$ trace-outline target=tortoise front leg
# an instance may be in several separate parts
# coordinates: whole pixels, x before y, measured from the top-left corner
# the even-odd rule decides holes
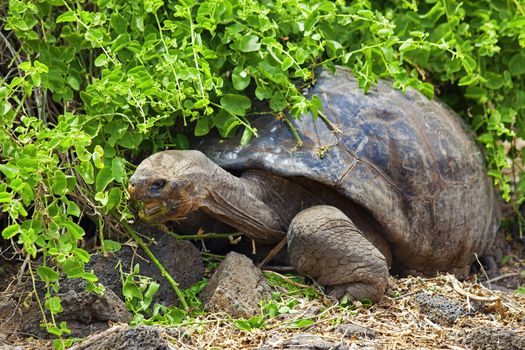
[[[328,294],[337,298],[347,295],[353,300],[361,300],[366,298],[377,301],[381,298],[387,287],[389,273],[386,259],[374,245],[369,241],[365,237],[347,216],[340,210],[331,206],[321,205],[304,210],[295,216],[288,229],[288,251],[292,265],[299,272],[312,278],[321,284],[327,287]]]

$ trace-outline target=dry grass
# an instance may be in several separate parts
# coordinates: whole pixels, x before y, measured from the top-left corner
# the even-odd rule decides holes
[[[202,323],[183,326],[192,337],[192,345],[180,343],[181,348],[196,349],[248,349],[260,347],[264,344],[277,348],[283,345],[283,340],[289,339],[298,333],[310,333],[320,335],[327,343],[366,346],[382,349],[412,349],[418,347],[433,349],[466,349],[462,343],[462,339],[469,330],[477,328],[510,328],[525,336],[525,296],[491,291],[477,284],[458,282],[453,276],[442,276],[434,278],[416,278],[412,277],[399,279],[391,278],[389,295],[398,295],[394,297],[384,297],[381,302],[368,308],[358,304],[355,309],[345,308],[326,300],[300,300],[293,313],[269,319],[264,328],[250,331],[241,331],[232,324],[225,315],[212,314],[200,319]],[[431,294],[444,296],[453,301],[460,303],[469,314],[461,317],[453,325],[444,325],[432,322],[421,310],[414,297],[420,292],[426,292]],[[345,336],[338,328],[339,324],[350,324],[369,328],[376,336],[372,339]],[[290,326],[295,321],[306,317],[314,320],[314,324],[306,328],[298,329]],[[482,308],[484,312],[474,311]],[[482,307],[474,303],[483,303]]]
[[[299,296],[295,294],[288,297],[296,303],[289,312],[267,319],[261,329],[240,330],[228,315],[217,313],[204,315],[178,326],[185,330],[185,337],[169,340],[179,349],[251,349],[265,346],[272,349],[301,349],[289,342],[300,334],[313,334],[326,345],[346,345],[353,349],[413,349],[417,348],[440,349],[472,349],[464,343],[465,337],[475,329],[513,329],[520,337],[525,337],[525,296],[515,293],[506,293],[490,290],[475,282],[459,282],[450,274],[433,278],[390,278],[388,294],[377,304],[370,307],[357,303],[352,306],[343,306],[323,296],[313,299]],[[451,324],[437,322],[424,312],[415,297],[422,292],[432,295],[443,296],[453,303],[459,304],[466,313]],[[0,349],[4,349],[1,344],[20,345],[24,349],[41,349],[52,348],[51,343],[47,341],[38,341],[14,336],[2,325],[0,332]],[[367,328],[374,336],[345,334],[340,325],[353,325]],[[313,324],[300,328],[294,327],[298,320],[311,319]],[[295,288],[304,288],[297,284]]]

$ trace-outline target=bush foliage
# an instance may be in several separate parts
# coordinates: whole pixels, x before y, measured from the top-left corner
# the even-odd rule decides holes
[[[350,66],[363,89],[368,89],[380,78],[391,78],[397,88],[414,87],[430,97],[437,94],[465,118],[486,150],[489,172],[505,198],[519,205],[525,200],[525,178],[522,174],[525,98],[525,3],[521,0],[332,1],[304,0],[150,0],[129,2],[120,0],[38,0],[30,1],[10,0],[2,5],[0,48],[0,115],[2,234],[29,263],[39,255],[44,259],[36,274],[49,285],[45,307],[59,313],[59,301],[51,298],[57,286],[58,266],[68,277],[83,277],[95,283],[97,277],[83,270],[90,254],[80,247],[88,220],[96,225],[102,250],[116,249],[119,245],[107,238],[107,233],[121,230],[119,222],[132,220],[125,186],[134,164],[140,157],[165,148],[188,148],[188,135],[203,136],[215,128],[224,138],[241,131],[243,144],[258,134],[250,125],[253,101],[264,101],[274,113],[287,112],[286,118],[295,118],[310,111],[315,116],[321,109],[318,99],[306,100],[300,89],[312,81],[314,67]],[[62,329],[49,321],[58,335]]]

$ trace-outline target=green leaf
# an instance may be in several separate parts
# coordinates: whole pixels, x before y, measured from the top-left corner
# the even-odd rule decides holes
[[[88,185],[93,183],[95,182],[94,173],[94,168],[91,162],[89,161],[82,161],[80,165],[76,167],[75,171],[76,170]]]
[[[401,52],[406,52],[414,50],[418,48],[418,47],[412,38],[409,38],[402,43],[398,49]]]
[[[488,144],[492,144],[493,142],[493,138],[492,134],[488,133],[484,133],[478,137],[479,142],[481,143]]]
[[[97,282],[98,280],[98,278],[94,273],[90,272],[84,272],[78,277],[80,277],[87,281],[92,282]]]
[[[106,188],[108,184],[112,182],[114,179],[112,172],[112,169],[108,167],[103,167],[105,168],[100,169],[96,177],[95,186],[97,192],[102,192]]]
[[[124,34],[126,33],[128,24],[125,18],[118,13],[115,12],[111,14],[110,21],[111,25],[114,29],[116,33],[120,34]]]
[[[462,62],[464,67],[467,72],[467,73],[472,74],[476,68],[477,67],[477,63],[475,59],[471,56],[466,54]]]
[[[214,119],[214,123],[220,133],[220,136],[224,138],[231,136],[239,125],[241,124],[239,120],[234,116],[224,111],[219,112]]]
[[[373,18],[374,16],[373,12],[369,10],[361,9],[363,10],[358,10],[357,13],[358,15],[366,18],[369,19]]]
[[[16,162],[17,166],[25,171],[29,172],[36,171],[39,167],[39,163],[38,159],[34,158],[21,158]]]
[[[1,164],[0,166],[0,170],[7,178],[11,179],[11,180],[15,178],[16,176],[20,171],[18,167],[11,164]]]
[[[62,270],[68,277],[73,278],[78,278],[84,271],[84,263],[80,262],[77,258],[72,257],[62,262],[60,266]]]
[[[8,88],[4,86],[0,86],[0,99],[3,99],[7,97],[9,93],[9,89]]]
[[[12,199],[12,194],[7,192],[0,192],[0,203],[6,203],[11,201]]]
[[[104,156],[104,150],[100,145],[96,145],[92,154],[92,157],[94,165],[99,169],[102,169],[104,166],[103,158]]]
[[[144,298],[145,300],[149,300],[150,303],[152,299],[158,290],[160,286],[161,285],[154,281],[152,281],[149,285],[147,290],[145,294],[144,293]]]
[[[66,213],[69,215],[79,217],[81,213],[81,212],[78,206],[75,202],[71,201],[69,201],[67,202],[67,206]]]
[[[291,67],[294,63],[293,59],[289,57],[287,57],[282,61],[281,65],[281,69],[284,71],[285,71]]]
[[[108,60],[106,55],[105,53],[101,53],[95,60],[94,63],[96,67],[102,67],[107,65],[108,64]]]
[[[304,31],[306,35],[307,35],[311,34],[312,30],[319,19],[319,13],[316,11],[312,11],[306,19],[304,25]]]
[[[221,98],[220,103],[223,108],[227,111],[235,115],[244,116],[251,106],[251,100],[247,96],[235,94],[226,94]]]
[[[287,107],[288,104],[281,92],[277,91],[273,95],[270,100],[270,108],[274,111],[278,112],[283,110],[283,109]]]
[[[28,73],[30,72],[32,68],[32,64],[31,61],[24,61],[19,64],[18,67],[25,72]]]
[[[45,282],[47,283],[51,282],[58,281],[59,276],[57,272],[55,270],[45,266],[39,266],[37,269],[37,273],[40,278]]]
[[[7,240],[8,239],[10,239],[20,232],[20,225],[16,223],[15,223],[13,224],[12,224],[3,229],[2,233],[2,237]]]
[[[63,310],[60,297],[56,296],[46,298],[45,302],[45,306],[51,313],[56,314],[62,312]]]
[[[174,145],[176,149],[178,149],[185,150],[189,148],[189,141],[187,137],[183,134],[179,133],[177,133],[174,138]]]
[[[11,104],[7,101],[0,101],[0,116],[3,116],[7,114],[12,108]]]
[[[367,298],[363,299],[362,298],[361,302],[363,306],[363,307],[368,308],[370,308],[373,304],[373,302],[369,299],[365,299]]]
[[[116,142],[121,146],[125,148],[132,149],[133,149],[139,146],[143,139],[143,135],[139,132],[127,132],[124,137]]]
[[[475,85],[480,80],[480,76],[477,74],[471,74],[463,77],[459,80],[458,85],[460,86]]]
[[[295,321],[290,324],[290,327],[295,328],[302,328],[310,326],[314,324],[315,323],[313,320],[309,319],[300,319]]]
[[[17,178],[11,182],[9,186],[11,187],[14,192],[19,192],[22,188],[24,184],[24,182],[21,178]]]
[[[241,138],[240,144],[244,146],[245,145],[247,145],[250,141],[253,135],[253,131],[250,128],[246,127]]]
[[[488,88],[495,90],[499,89],[504,85],[505,81],[502,75],[492,72],[487,72],[485,76],[485,77],[487,81],[486,83]]]
[[[86,31],[86,32],[84,36],[86,40],[87,40],[98,46],[102,44],[104,38],[104,34],[102,30],[98,28],[91,28]]]
[[[518,54],[513,55],[508,64],[509,69],[510,73],[514,76],[517,76],[525,73],[525,56],[522,52],[516,53]]]
[[[201,116],[197,121],[196,126],[195,124],[194,135],[197,136],[202,136],[207,135],[210,129],[210,122],[209,118]]]
[[[232,76],[232,82],[235,89],[241,91],[247,88],[250,83],[251,79],[250,75],[248,75],[247,71],[241,66],[237,66],[233,69]]]
[[[335,13],[337,9],[335,3],[330,1],[327,1],[322,3],[316,8],[320,11],[327,13]],[[372,12],[371,11],[367,11],[371,13],[371,16],[373,16]],[[361,10],[359,12],[363,11],[365,10]]]
[[[465,97],[477,100],[480,102],[484,103],[487,99],[487,94],[486,90],[480,87],[474,86],[468,86],[465,93]]]
[[[107,142],[111,147],[114,147],[118,140],[122,139],[128,130],[128,126],[124,120],[117,119],[112,121],[108,123],[104,126],[104,132],[109,135]]]
[[[80,248],[75,248],[74,251],[75,256],[79,259],[84,263],[88,263],[90,259],[90,254],[86,251]]]
[[[63,224],[66,228],[68,232],[72,235],[75,240],[80,240],[84,235],[84,231],[82,227],[75,223],[71,221],[65,221]]]
[[[241,330],[243,330],[248,331],[252,329],[252,327],[248,321],[246,320],[240,319],[234,321],[234,326]]]
[[[108,192],[104,192],[106,191],[102,192],[97,192],[94,197],[96,201],[98,201],[102,206],[106,206],[106,205],[108,201]]]
[[[116,182],[122,183],[125,177],[126,177],[126,173],[125,162],[123,158],[119,157],[115,157],[112,161],[111,167],[112,171],[112,174]]]
[[[112,240],[106,239],[107,240],[103,240],[103,245],[104,249],[108,252],[116,252],[121,250],[121,244],[118,242]]]
[[[68,11],[64,13],[63,13],[57,17],[56,22],[57,23],[71,22],[75,22],[77,21],[74,11]]]
[[[72,76],[70,76],[67,78],[67,82],[70,87],[78,91],[80,88],[80,82],[77,80],[78,79]]]
[[[246,320],[244,319],[239,319],[234,321],[234,325],[239,329],[244,330],[259,329],[263,327],[265,323],[265,322],[264,318],[260,316],[254,316]]]
[[[144,3],[144,8],[147,13],[153,13],[157,12],[158,9],[164,5],[164,1],[162,0],[145,0]]]
[[[122,192],[120,188],[115,187],[110,190],[110,191],[108,195],[108,201],[106,205],[107,211],[111,210],[119,205],[121,201],[122,197]]]
[[[280,65],[276,64],[271,57],[266,57],[264,60],[259,62],[258,67],[260,73],[262,73],[264,77],[271,81],[276,83],[281,86],[289,83],[288,76],[281,70]]]
[[[255,92],[256,97],[260,100],[270,99],[273,94],[273,92],[271,88],[267,85],[260,85],[258,84],[256,89]]]
[[[35,195],[31,187],[28,183],[24,183],[24,185],[21,190],[20,192],[22,196],[22,198],[24,205],[29,206],[34,199],[35,197]]]
[[[67,185],[67,179],[65,175],[62,171],[58,170],[54,172],[51,185],[52,185],[52,187],[53,193],[57,195],[63,195],[67,193],[68,192]]]
[[[259,37],[255,35],[251,34],[250,35],[246,35],[241,38],[239,45],[239,49],[243,52],[252,52],[257,51],[260,49],[261,45],[259,42]]]

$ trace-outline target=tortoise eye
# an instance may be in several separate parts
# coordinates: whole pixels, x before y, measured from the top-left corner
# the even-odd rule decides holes
[[[151,183],[150,190],[155,191],[157,191],[164,187],[166,183],[166,180],[160,179],[159,180],[155,180],[152,184]]]

